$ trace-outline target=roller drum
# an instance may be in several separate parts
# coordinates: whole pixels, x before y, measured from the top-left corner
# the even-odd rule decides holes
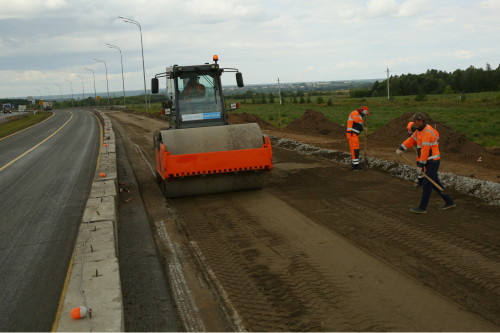
[[[160,140],[165,146],[165,150],[175,155],[235,150],[261,148],[263,144],[263,137],[259,126],[254,123],[249,124],[243,124],[207,127],[170,130],[164,130],[160,131]]]
[[[260,128],[256,123],[251,124],[245,124],[170,130],[160,130],[160,140],[165,146],[165,150],[173,155],[191,154],[224,151],[261,148],[264,142]],[[168,178],[166,182],[160,179],[162,190],[166,198],[176,198],[199,195],[261,189],[265,186],[266,171],[258,170],[198,176],[191,176],[175,178]]]

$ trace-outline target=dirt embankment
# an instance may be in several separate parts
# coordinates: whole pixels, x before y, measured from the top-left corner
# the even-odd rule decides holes
[[[345,137],[346,129],[345,127],[330,120],[325,117],[323,113],[310,109],[305,111],[304,115],[290,123],[287,127],[287,129],[306,134],[321,135],[326,135],[340,137]]]
[[[442,171],[466,176],[473,175],[478,179],[499,182],[498,166],[500,162],[500,148],[494,148],[486,149],[468,140],[464,134],[453,131],[450,127],[434,120],[429,117],[428,123],[436,127],[440,135],[440,152],[444,158],[442,162]],[[263,130],[269,130],[268,134],[314,145],[321,148],[349,152],[349,146],[345,138],[345,128],[340,125],[325,118],[323,114],[314,110],[307,110],[302,117],[296,120],[284,129],[283,132],[254,115],[230,115],[238,117],[238,122],[232,123],[257,122]],[[380,159],[399,163],[400,159],[395,156],[394,152],[397,148],[408,136],[406,127],[413,113],[407,113],[390,121],[386,126],[368,135],[367,150],[368,155]],[[365,143],[362,139],[361,144],[363,149]]]
[[[130,114],[140,115],[144,116],[158,120],[162,119],[161,118],[162,113],[160,112],[150,112],[148,113],[136,111],[132,109],[115,109],[113,110],[113,107],[111,107],[110,110],[117,111],[118,111]]]
[[[439,148],[441,152],[464,154],[483,154],[487,153],[485,148],[469,140],[465,134],[454,131],[450,127],[435,120],[426,114],[427,117],[426,122],[433,127],[436,128],[440,135],[440,141]],[[369,140],[384,141],[396,146],[408,138],[407,125],[415,113],[406,113],[393,119],[383,127],[368,135]]]
[[[238,114],[234,114],[232,113],[228,115],[228,119],[229,123],[234,124],[255,123],[259,125],[261,129],[275,129],[273,125],[265,121],[256,115],[244,113]]]

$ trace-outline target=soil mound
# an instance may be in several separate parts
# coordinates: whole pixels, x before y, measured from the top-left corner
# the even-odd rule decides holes
[[[346,132],[346,128],[340,125],[327,119],[324,114],[315,110],[309,109],[311,110],[306,110],[303,116],[291,122],[286,128],[294,131],[303,133],[308,134],[316,134],[334,136],[340,136],[344,137]]]
[[[487,153],[485,148],[469,140],[465,134],[453,131],[450,127],[439,122],[433,119],[426,114],[426,122],[433,127],[436,128],[440,136],[440,140],[439,147],[440,151],[448,153],[469,154]],[[383,127],[368,135],[368,138],[378,141],[385,141],[395,145],[395,148],[408,138],[407,129],[407,125],[414,113],[406,113],[393,119]]]
[[[494,155],[499,155],[500,157],[500,148],[489,148],[488,151],[488,153]]]
[[[256,123],[257,123],[261,129],[274,129],[273,125],[265,121],[256,115],[244,113],[238,114],[230,113],[228,116],[228,122],[232,124]]]

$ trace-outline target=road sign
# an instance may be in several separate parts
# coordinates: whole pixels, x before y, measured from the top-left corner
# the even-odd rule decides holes
[[[43,100],[39,100],[39,104],[42,105],[43,105]]]
[[[27,99],[28,101],[32,102],[33,98],[32,96],[28,96]]]
[[[100,100],[102,98],[99,96],[97,96],[97,100]]]

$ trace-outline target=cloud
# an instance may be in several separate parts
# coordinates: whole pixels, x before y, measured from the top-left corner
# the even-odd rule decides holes
[[[488,10],[500,10],[500,1],[496,0],[488,0],[480,3],[480,7],[481,7]]]
[[[93,89],[92,73],[85,71],[84,66],[95,70],[97,91],[106,91],[105,71],[104,66],[95,62],[95,57],[107,62],[110,92],[122,90],[120,56],[119,51],[107,48],[105,43],[117,44],[122,50],[126,89],[143,89],[141,41],[138,27],[118,19],[118,15],[128,17],[141,22],[147,82],[157,73],[163,72],[166,66],[209,62],[214,54],[219,54],[222,66],[238,68],[244,74],[246,83],[265,83],[274,82],[278,73],[282,79],[298,81],[299,72],[303,80],[327,80],[384,77],[385,66],[396,66],[405,73],[432,68],[450,70],[449,59],[454,60],[453,69],[483,64],[487,61],[497,63],[495,56],[500,53],[500,46],[491,43],[491,36],[500,34],[500,24],[494,17],[499,1],[480,0],[476,2],[445,0],[348,0],[325,1],[321,0],[187,0],[183,1],[171,0],[0,0],[0,77],[0,97],[37,94],[32,90],[62,84],[63,94],[70,88],[65,79],[74,80],[74,73],[83,75],[86,93]],[[234,75],[222,75],[223,83],[234,84]],[[493,49],[485,53],[479,51],[486,47]],[[73,82],[75,92],[82,87]]]
[[[369,18],[385,16],[394,15],[398,13],[399,9],[399,4],[394,0],[370,0],[367,4],[367,15]]]
[[[431,8],[429,0],[407,0],[400,4],[394,0],[370,0],[367,4],[367,16],[371,18],[388,16],[403,17],[409,17],[417,15],[427,11]]]
[[[470,51],[465,51],[461,50],[454,53],[454,56],[459,58],[462,59],[471,59],[472,57],[472,55]]]
[[[395,16],[402,17],[409,17],[414,16],[427,11],[431,8],[430,4],[428,0],[408,0],[401,4],[399,10],[398,14]]]

